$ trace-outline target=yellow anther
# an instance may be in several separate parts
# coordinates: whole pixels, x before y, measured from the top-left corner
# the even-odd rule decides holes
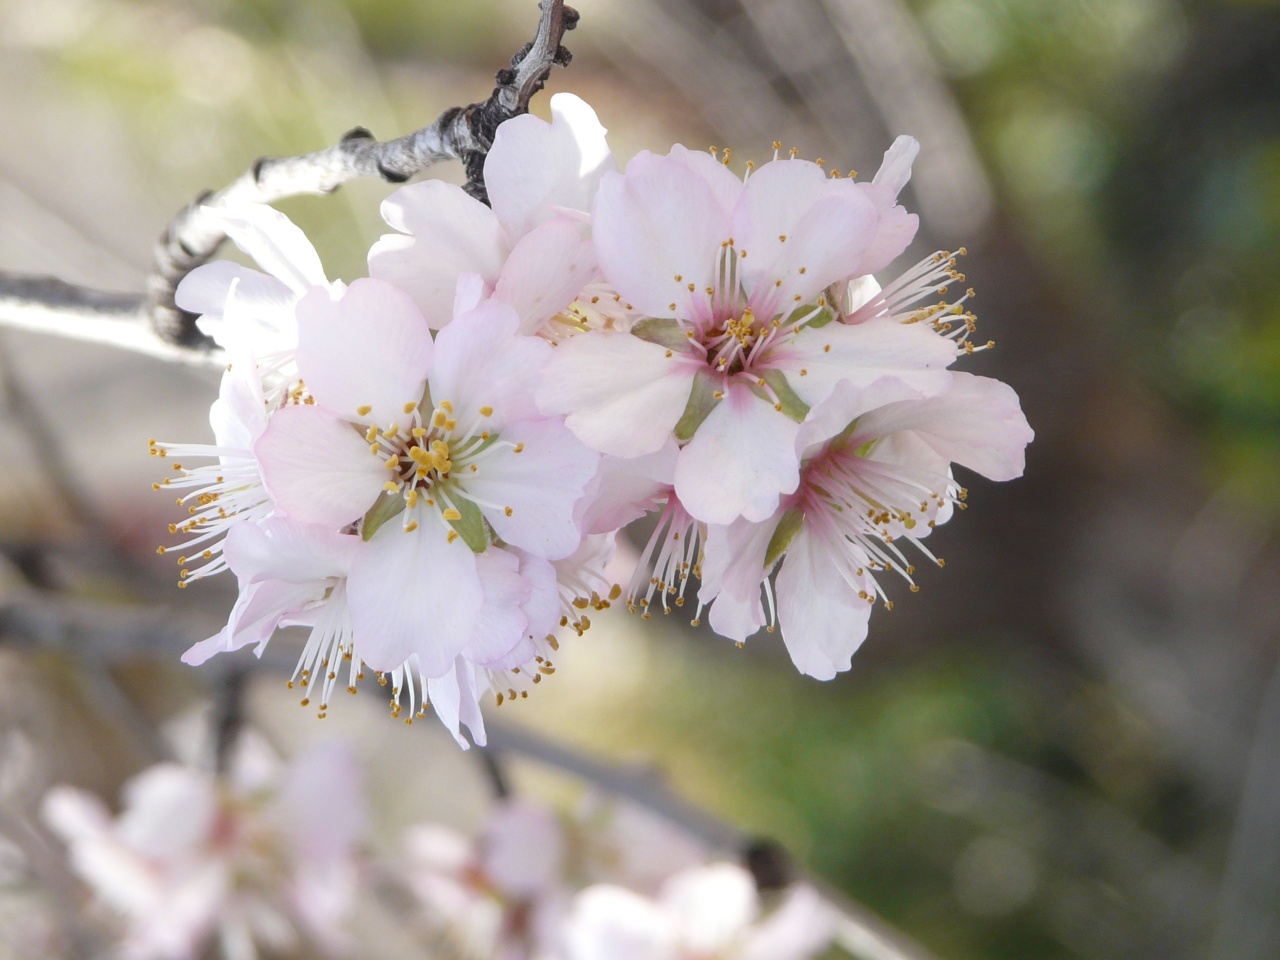
[[[417,521],[413,520],[404,527],[404,532],[409,533],[413,532],[417,529],[419,525]]]
[[[372,405],[362,405],[357,408],[357,414],[360,416],[365,416],[372,412]]]
[[[455,530],[450,530],[447,536],[447,542],[451,544],[458,538],[458,534]]]
[[[406,414],[411,414],[415,410],[417,405],[412,402],[406,402],[403,406],[403,412]]]
[[[448,521],[457,521],[462,519],[462,514],[456,508],[450,507],[442,511],[442,517]]]
[[[510,518],[513,514],[513,508],[507,505],[504,509],[504,515]]]
[[[483,416],[488,417],[493,414],[493,407],[485,405],[479,408],[479,413]]]

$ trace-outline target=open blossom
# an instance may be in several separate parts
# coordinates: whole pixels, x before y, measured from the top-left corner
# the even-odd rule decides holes
[[[451,319],[455,288],[461,275],[473,274],[482,278],[485,294],[512,307],[520,319],[521,331],[532,335],[569,306],[598,273],[586,219],[600,178],[615,167],[595,112],[580,99],[567,93],[551,97],[551,123],[527,114],[501,124],[485,163],[485,181],[491,208],[456,186],[433,180],[404,186],[382,204],[383,218],[400,233],[383,236],[368,254],[370,275],[393,283],[412,296],[433,328],[441,327]]]
[[[627,308],[646,316],[623,332],[596,330],[563,341],[549,364],[537,398],[546,412],[566,415],[566,423],[584,442],[612,456],[633,457],[657,451],[673,434],[681,443],[673,486],[691,515],[708,523],[766,519],[799,482],[796,435],[809,408],[823,400],[843,381],[858,388],[866,409],[899,399],[943,392],[957,345],[925,323],[907,323],[882,311],[849,324],[845,316],[842,287],[905,247],[916,224],[895,202],[914,153],[911,140],[886,157],[886,177],[870,185],[828,176],[817,164],[795,159],[774,160],[740,180],[715,158],[677,146],[667,155],[638,154],[622,173],[603,176],[593,207],[592,230],[601,271]]]
[[[282,515],[341,531],[358,522],[363,543],[352,560],[346,586],[358,656],[376,670],[395,670],[415,656],[426,678],[442,677],[465,649],[479,662],[504,658],[524,636],[531,586],[511,568],[515,559],[490,548],[494,537],[550,560],[570,555],[581,542],[572,511],[595,471],[597,459],[556,420],[538,417],[528,396],[549,346],[518,334],[518,321],[509,307],[491,301],[464,312],[433,341],[426,323],[409,298],[381,280],[367,279],[353,283],[338,300],[316,290],[299,302],[298,368],[308,394],[274,413],[255,448],[268,490]]]
[[[1022,475],[1025,446],[1033,437],[1013,390],[997,380],[954,372],[948,391],[934,398],[898,401],[863,413],[857,390],[844,385],[812,412],[796,439],[802,474],[798,489],[764,522],[739,521],[707,530],[699,600],[711,603],[710,624],[721,634],[741,642],[761,627],[779,625],[789,653],[800,671],[824,680],[850,667],[850,658],[865,637],[872,604],[886,593],[878,577],[889,571],[904,576],[914,591],[912,550],[941,565],[922,541],[932,529],[948,520],[967,495],[951,475],[952,462],[998,481]]]
[[[55,788],[46,796],[41,814],[50,828],[68,844],[72,869],[92,888],[97,898],[119,920],[121,955],[129,960],[196,960],[216,936],[225,955],[252,958],[257,944],[273,952],[295,950],[301,936],[328,955],[343,954],[349,940],[341,924],[354,893],[356,874],[354,848],[364,829],[365,813],[355,758],[337,744],[319,744],[283,769],[261,742],[243,736],[226,777],[175,764],[154,765],[124,785],[122,814],[114,819],[99,798],[68,786]]]

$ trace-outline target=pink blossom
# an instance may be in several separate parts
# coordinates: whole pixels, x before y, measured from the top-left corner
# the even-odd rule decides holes
[[[557,421],[538,416],[529,397],[549,346],[520,334],[512,309],[492,300],[460,315],[432,341],[427,324],[409,297],[379,280],[358,280],[338,298],[317,290],[299,302],[298,366],[306,392],[273,415],[255,448],[269,492],[280,511],[294,520],[340,529],[356,524],[365,543],[353,558],[346,587],[362,658],[378,671],[398,670],[415,657],[417,670],[428,679],[442,678],[471,644],[484,643],[484,660],[510,650],[523,636],[527,617],[520,609],[530,588],[502,585],[506,561],[488,552],[493,537],[551,560],[569,555],[581,541],[572,513],[595,471],[597,459]],[[511,625],[498,640],[482,634],[482,611]]]
[[[906,236],[893,202],[897,192],[887,183],[865,190],[851,180],[829,178],[815,163],[776,159],[740,180],[712,157],[676,146],[666,157],[642,153],[629,162],[625,173],[603,176],[593,209],[593,236],[602,274],[617,290],[622,306],[646,317],[617,331],[593,330],[561,342],[549,364],[537,398],[545,412],[566,415],[566,423],[584,442],[610,456],[635,457],[655,452],[673,435],[682,443],[673,483],[685,508],[701,522],[764,521],[800,480],[794,441],[806,412],[844,381],[859,390],[865,407],[942,392],[957,347],[926,324],[901,323],[893,316],[873,316],[855,324],[842,323],[842,304],[832,302],[828,290],[857,275],[868,256],[877,261]],[[895,179],[906,180],[895,161]]]
[[[841,384],[827,401],[813,409],[796,438],[803,474],[798,488],[764,523],[745,520],[708,528],[699,601],[712,604],[709,623],[717,632],[740,642],[761,627],[778,625],[795,666],[810,675],[825,680],[850,667],[850,658],[865,637],[872,604],[885,593],[875,574],[890,570],[903,576],[914,590],[914,566],[901,545],[908,542],[921,556],[942,565],[922,542],[934,527],[948,520],[957,506],[963,509],[966,492],[951,476],[953,462],[994,480],[1007,480],[1022,475],[1024,447],[1033,437],[1013,390],[997,380],[954,372],[949,389],[937,397],[898,401],[864,412],[857,388]]]

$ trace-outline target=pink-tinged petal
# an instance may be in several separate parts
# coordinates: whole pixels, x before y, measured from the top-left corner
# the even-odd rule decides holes
[[[855,437],[878,438],[909,431],[944,460],[957,463],[994,480],[1010,480],[1022,475],[1025,465],[1024,449],[1034,436],[1012,388],[998,380],[958,372],[953,374],[951,387],[944,395],[923,400],[895,403],[869,412],[860,420]]]
[[[659,498],[664,496],[674,482],[675,467],[679,450],[674,438],[669,439],[656,453],[628,459],[602,456],[595,478],[575,510],[577,522],[584,535],[610,533],[660,507]]]
[[[907,212],[901,205],[892,205],[880,212],[874,240],[864,252],[853,274],[857,276],[870,274],[885,268],[907,249],[916,234],[919,224],[918,215]],[[876,193],[882,189],[873,184],[859,184],[860,188],[875,202],[881,199]]]
[[[559,208],[588,212],[601,176],[616,168],[605,139],[606,132],[591,107],[575,95],[560,93],[551,98],[552,121],[548,123],[530,114],[514,118],[500,124],[485,163],[485,181],[493,211],[511,239],[527,235]]]
[[[764,521],[776,511],[781,495],[794,492],[799,482],[799,464],[794,445],[799,426],[740,382],[730,382],[725,398],[708,416],[687,446],[680,451],[675,474],[675,490],[689,514],[707,523],[727,524],[741,516],[753,521]]]
[[[858,597],[858,590],[843,579],[826,546],[803,525],[788,549],[775,582],[778,606],[778,618],[785,644],[795,666],[803,673],[821,680],[828,680],[850,667],[853,654],[866,637],[872,603]]]
[[[704,288],[715,283],[714,272],[722,241],[729,239],[731,227],[720,198],[704,178],[680,160],[642,152],[629,162],[625,175],[611,174],[602,179],[593,210],[593,233],[602,274],[635,309],[654,317],[691,317],[705,314],[707,298]]]
[[[431,180],[402,187],[382,203],[382,214],[387,223],[403,235],[384,235],[371,248],[368,259],[370,275],[390,282],[412,296],[433,330],[450,322],[457,279],[464,273],[480,274],[490,286],[497,280],[510,244],[492,210],[454,185]]]
[[[733,215],[733,233],[740,255],[738,270],[755,310],[763,316],[788,313],[796,304],[811,301],[832,282],[848,277],[875,236],[877,218],[875,208],[850,179],[828,179],[820,167],[807,161],[788,161],[766,163],[749,178]]]
[[[779,511],[763,522],[755,523],[740,519],[726,525],[718,524],[708,525],[705,541],[699,600],[706,605],[719,597],[727,595],[743,600],[750,599],[759,601],[762,583],[770,571],[764,568],[767,549],[783,513]]]
[[[281,581],[268,581],[249,585],[242,582],[241,589],[226,626],[218,633],[192,645],[181,657],[183,662],[192,666],[199,666],[214,656],[256,644],[259,657],[284,617],[302,611],[309,604],[324,597],[325,584],[313,582],[300,584]]]
[[[702,581],[698,596],[702,604],[713,603],[710,610],[709,623],[715,632],[736,642],[743,642],[768,622],[762,598],[762,586],[769,573],[764,564],[768,546],[778,525],[781,512],[762,524],[739,520],[727,526],[709,525],[705,544]]]
[[[280,280],[231,261],[215,261],[197,267],[181,281],[175,293],[175,302],[181,309],[200,315],[210,315],[217,320],[222,317],[232,283],[237,283],[237,295],[254,314],[290,310],[298,295],[286,284]],[[206,331],[223,345],[218,336],[220,327]]]
[[[533,395],[540,373],[551,354],[551,346],[539,338],[518,335],[519,319],[512,307],[490,299],[468,313],[460,315],[437,335],[430,381],[432,402],[438,406],[445,401],[451,402],[459,433],[501,430],[508,422],[538,416]],[[481,413],[481,408],[492,408],[487,416]]]
[[[127,782],[121,792],[123,811],[116,824],[117,838],[145,856],[168,859],[202,845],[209,837],[213,829],[218,805],[216,789],[211,775],[172,763],[162,763],[148,768]]]
[[[913,164],[919,152],[920,145],[912,136],[899,135],[883,156],[882,164],[873,178],[872,184],[884,188],[891,198],[895,200],[910,178]]]
[[[450,670],[439,677],[427,679],[427,690],[430,703],[438,718],[463,749],[469,749],[470,743],[461,732],[461,725],[467,726],[476,744],[483,747],[487,741],[480,710],[475,675],[475,668],[463,658],[459,656]]]
[[[566,838],[555,813],[545,806],[527,801],[508,800],[499,804],[489,815],[483,838],[481,859],[484,875],[494,883],[502,893],[514,898],[533,898],[557,892],[561,882]]]
[[[361,787],[361,769],[359,761],[349,746],[339,741],[316,741],[289,764],[272,805],[272,816],[277,826],[292,842],[299,867],[308,870],[326,867],[351,855],[367,824],[368,808]]]
[[[110,811],[104,802],[95,795],[71,787],[59,785],[52,788],[46,793],[41,803],[40,814],[41,820],[59,837],[68,844],[106,840],[112,830],[113,822]]]
[[[566,415],[566,424],[583,442],[607,455],[629,458],[653,453],[661,448],[684,413],[700,363],[691,363],[659,345],[626,334],[590,333],[568,339],[555,349],[543,372],[543,381],[537,392],[537,403],[545,414]]]
[[[280,512],[297,521],[339,528],[361,517],[376,501],[388,476],[381,458],[372,456],[360,433],[348,423],[315,406],[291,405],[276,411],[254,449],[261,466],[264,485]]]
[[[220,216],[222,229],[239,248],[253,258],[263,269],[299,294],[314,286],[326,286],[328,281],[317,252],[304,233],[283,214],[267,205],[252,203],[225,207],[209,206],[204,209],[217,212]]]
[[[529,621],[522,608],[532,595],[532,585],[519,572],[520,563],[516,556],[500,549],[489,549],[476,557],[476,567],[483,589],[484,600],[473,632],[464,652],[467,659],[479,665],[488,665],[508,655],[512,649],[524,639]]]
[[[707,151],[689,149],[677,143],[670,150],[666,159],[672,163],[679,164],[702,180],[713,194],[720,212],[725,219],[729,219],[744,190],[744,182]]]
[[[431,333],[416,306],[407,295],[381,280],[365,278],[354,281],[336,302],[326,290],[315,289],[297,304],[298,332],[297,364],[301,375],[316,402],[339,416],[385,427],[406,421],[406,404],[416,407],[421,398],[432,355]]]
[[[902,324],[886,319],[876,319],[853,325],[831,323],[819,328],[807,328],[769,354],[769,366],[786,371],[788,383],[799,397],[812,407],[824,401],[841,381],[847,381],[864,391],[863,411],[893,401],[942,393],[951,381],[946,369],[956,358],[955,344],[922,324]]]
[[[340,534],[325,526],[303,523],[281,517],[273,517],[257,523],[237,523],[228,532],[224,546],[224,555],[230,567],[242,581],[253,583],[271,579],[294,583],[303,583],[345,575],[361,543],[358,536]]]
[[[418,529],[408,533],[395,523],[384,525],[353,561],[347,588],[354,633],[359,637],[361,656],[374,670],[392,671],[417,654],[422,675],[435,679],[447,673],[474,633],[484,596],[474,553],[459,536],[450,543],[443,523],[425,507],[418,507]]]
[[[528,619],[527,633],[532,637],[540,639],[554,632],[561,615],[561,607],[555,566],[546,559],[517,548],[511,548],[520,560],[519,572],[530,584],[530,598],[521,606]]]
[[[503,268],[494,290],[494,298],[510,305],[520,317],[522,333],[533,334],[552,317],[569,306],[587,284],[596,279],[598,273],[593,246],[589,234],[582,225],[563,216],[540,225],[517,242]]]
[[[487,520],[502,540],[552,561],[574,553],[582,539],[574,518],[574,509],[594,475],[599,459],[595,452],[578,441],[564,425],[554,419],[513,424],[501,432],[501,441],[517,447],[498,446],[480,462],[478,471],[464,478],[466,493],[475,496]]]

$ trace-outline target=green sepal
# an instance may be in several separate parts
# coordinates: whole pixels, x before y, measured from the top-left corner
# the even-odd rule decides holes
[[[675,428],[675,436],[682,441],[689,441],[697,430],[721,399],[715,396],[719,389],[719,379],[703,368],[695,374],[689,399],[684,412]]]
[[[781,404],[781,412],[798,423],[803,421],[811,409],[792,389],[784,373],[779,370],[770,370],[761,374],[761,376],[776,396],[777,402]]]
[[[361,527],[361,536],[364,541],[369,541],[381,526],[404,511],[406,504],[404,496],[400,491],[382,493],[364,516]]]
[[[803,327],[817,329],[827,325],[836,319],[836,312],[829,306],[824,306],[809,320],[804,323]],[[784,326],[799,322],[805,317],[814,313],[814,304],[806,304],[792,311],[785,322]]]
[[[630,333],[640,339],[675,351],[689,352],[691,348],[689,339],[681,325],[675,319],[655,318],[645,318],[632,325]]]
[[[489,547],[491,540],[489,528],[479,508],[472,502],[461,497],[454,497],[449,504],[461,514],[461,519],[447,521],[474,553],[482,553]]]
[[[800,530],[803,520],[803,513],[798,509],[793,509],[784,514],[775,530],[766,550],[764,565],[765,570],[769,570],[773,565],[785,552]]]

